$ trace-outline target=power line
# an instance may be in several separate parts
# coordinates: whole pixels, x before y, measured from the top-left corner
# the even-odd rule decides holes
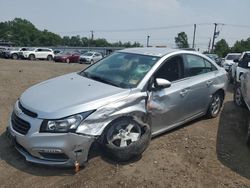
[[[108,32],[136,32],[143,31],[158,30],[162,30],[171,29],[187,27],[193,27],[194,24],[182,24],[180,25],[163,26],[159,27],[150,27],[140,28],[130,29],[132,28],[128,29],[115,29],[111,30],[101,29],[96,29],[95,32],[103,33]],[[76,31],[72,31],[60,32],[56,32],[59,33],[83,33],[91,31],[89,30],[80,30]],[[203,26],[206,25],[210,25],[213,23],[199,23],[195,25]]]

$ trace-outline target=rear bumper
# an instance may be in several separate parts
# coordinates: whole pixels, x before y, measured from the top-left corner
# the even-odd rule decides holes
[[[88,160],[88,156],[89,150],[92,144],[95,140],[95,137],[83,135],[72,133],[39,133],[39,131],[34,131],[35,123],[31,124],[31,128],[27,134],[23,135],[13,129],[12,124],[10,119],[8,124],[7,131],[13,141],[14,147],[25,157],[26,161],[39,164],[57,166],[73,166],[76,160],[82,165]],[[27,118],[19,117],[25,119],[25,121],[28,121]]]

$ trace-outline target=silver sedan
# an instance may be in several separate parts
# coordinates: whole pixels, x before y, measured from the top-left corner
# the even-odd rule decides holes
[[[142,154],[149,144],[152,137],[172,129],[194,119],[205,115],[209,118],[215,117],[219,114],[225,95],[228,79],[226,71],[214,63],[207,57],[197,52],[182,50],[159,48],[132,48],[118,51],[94,64],[82,71],[65,75],[45,81],[30,88],[25,91],[15,105],[9,121],[7,132],[17,149],[28,161],[40,164],[70,166],[76,162],[82,164],[87,161],[89,150],[94,142],[99,142],[105,149],[109,155],[117,160],[125,161]]]

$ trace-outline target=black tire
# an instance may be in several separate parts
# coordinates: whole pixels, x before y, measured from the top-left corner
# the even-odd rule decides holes
[[[215,92],[217,93],[214,93],[211,99],[211,100],[206,116],[209,118],[216,118],[218,115],[221,109],[223,102],[223,97],[221,93],[219,92]]]
[[[149,126],[142,126],[134,120],[131,118],[125,117],[121,117],[123,118],[119,118],[111,123],[108,128],[104,133],[104,143],[105,149],[107,154],[115,160],[118,161],[122,162],[127,161],[138,156],[142,154],[148,146],[150,142],[151,138],[151,130]],[[132,137],[132,133],[134,135],[140,134],[137,138],[133,136]],[[132,129],[128,128],[129,127],[131,127],[132,125]],[[126,141],[126,145],[122,144],[123,143],[125,143]],[[133,137],[134,140],[130,139]]]
[[[17,60],[18,58],[18,54],[14,53],[13,55],[12,53],[12,59]]]
[[[90,62],[90,64],[93,64],[94,62],[93,58]]]
[[[54,58],[50,55],[48,55],[47,58],[48,61],[52,61],[53,59]]]
[[[248,119],[247,132],[246,139],[246,143],[249,148],[250,146],[250,119]]]
[[[29,56],[29,60],[35,60],[35,55],[34,54],[30,54]]]
[[[245,102],[244,101],[241,93],[241,89],[240,84],[236,84],[234,91],[234,102],[236,106],[243,107],[245,106]]]

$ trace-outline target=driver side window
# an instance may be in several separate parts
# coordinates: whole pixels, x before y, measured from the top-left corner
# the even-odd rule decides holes
[[[162,78],[167,80],[171,82],[174,81],[184,78],[184,65],[182,56],[175,56],[166,61],[158,70],[155,75],[155,78]]]

